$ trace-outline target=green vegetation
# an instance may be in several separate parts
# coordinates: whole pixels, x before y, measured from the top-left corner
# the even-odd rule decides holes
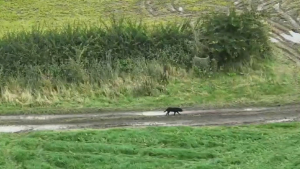
[[[200,32],[201,36],[199,37],[205,40],[198,40],[204,45],[203,49],[200,49],[198,53],[202,53],[207,56],[216,60],[218,67],[222,66],[226,68],[232,68],[237,69],[237,66],[233,65],[238,64],[241,70],[244,66],[248,66],[254,63],[255,64],[260,61],[264,61],[265,57],[270,57],[271,53],[271,48],[269,40],[269,36],[267,27],[261,22],[264,18],[264,14],[257,14],[251,11],[245,11],[241,14],[237,14],[235,10],[231,9],[228,16],[224,16],[224,14],[219,12],[213,13],[209,15],[203,19],[204,23],[201,25]]]
[[[234,168],[255,169],[259,168],[270,169],[292,169],[300,167],[299,159],[300,155],[299,142],[300,123],[283,123],[279,124],[256,125],[235,127],[205,127],[201,128],[181,127],[151,127],[140,129],[113,129],[100,131],[92,130],[65,132],[42,132],[15,134],[1,134],[0,147],[0,164],[1,168],[10,169],[28,168],[33,169],[43,168],[47,169],[56,168],[90,169],[97,168],[141,168],[145,169],[160,168],[168,169],[175,168],[181,169],[186,168],[217,169]]]
[[[0,15],[6,16],[8,22],[3,22],[2,27],[7,31],[6,26],[10,27],[19,26],[23,22],[26,26],[18,30],[12,28],[11,32],[4,32],[0,41],[0,109],[1,113],[41,113],[45,112],[60,113],[75,109],[85,108],[118,109],[148,109],[169,106],[223,106],[249,104],[260,104],[287,103],[300,101],[299,68],[289,62],[280,50],[271,46],[266,33],[268,29],[258,21],[259,16],[250,12],[240,16],[231,11],[230,15],[203,15],[191,26],[188,20],[164,21],[164,23],[154,22],[142,12],[140,16],[142,23],[135,20],[100,20],[113,13],[105,11],[109,9],[122,8],[124,13],[128,12],[128,16],[136,16],[141,1],[133,1],[119,2],[120,6],[116,5],[116,1],[78,1],[53,1],[45,2],[33,0],[17,4],[1,1]],[[195,56],[204,57],[208,56],[217,61],[218,65],[225,66],[226,71],[216,70],[209,72],[202,72],[199,67],[192,68],[191,60]],[[48,22],[40,27],[31,27],[33,22],[41,18]],[[191,11],[196,10],[188,8],[197,1],[184,1],[185,7]],[[157,6],[168,3],[168,1],[153,4]],[[201,22],[205,19],[213,20],[215,22]],[[226,5],[220,1],[216,1],[212,3]],[[96,17],[96,11],[104,15]],[[173,19],[178,18],[173,15],[168,16]],[[23,4],[19,10],[15,7]],[[49,6],[57,6],[50,10]],[[77,18],[79,22],[72,23]],[[125,10],[124,7],[132,7]],[[39,11],[37,15],[33,11]]]
[[[169,84],[165,85],[153,82],[158,88],[151,89],[152,96],[142,96],[136,97],[133,95],[123,95],[119,93],[125,89],[131,90],[135,87],[138,89],[144,86],[133,86],[130,84],[136,84],[142,81],[146,88],[147,81],[141,77],[134,79],[131,75],[125,82],[121,79],[117,78],[104,88],[100,89],[89,84],[84,85],[82,84],[77,86],[73,85],[68,88],[63,88],[57,92],[53,91],[45,86],[43,89],[45,95],[49,93],[48,98],[42,95],[35,97],[27,90],[15,90],[6,91],[3,99],[7,100],[11,99],[11,103],[1,104],[1,111],[9,113],[17,112],[20,113],[63,113],[67,109],[90,108],[113,109],[125,110],[163,108],[168,105],[184,105],[191,106],[195,105],[225,107],[223,106],[244,105],[265,105],[277,103],[288,103],[300,101],[299,68],[289,61],[278,52],[276,60],[265,63],[266,69],[264,70],[250,71],[244,75],[240,75],[236,73],[222,73],[209,77],[196,78],[192,77],[182,69],[175,70],[174,68],[169,81]],[[43,103],[43,106],[32,109],[24,103],[29,101]],[[13,99],[24,100],[23,106],[16,105]],[[12,82],[11,86],[17,89],[20,87]],[[159,93],[159,87],[163,89],[163,93]],[[80,112],[89,112],[85,109]],[[18,95],[15,93],[16,91],[21,93]],[[15,111],[22,108],[22,111]],[[67,111],[73,114],[74,111]],[[147,65],[155,67],[148,63]],[[48,83],[51,88],[51,82]],[[162,65],[158,68],[162,69]]]

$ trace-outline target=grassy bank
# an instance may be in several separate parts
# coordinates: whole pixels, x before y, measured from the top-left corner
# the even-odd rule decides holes
[[[95,130],[64,132],[38,132],[27,134],[1,134],[0,147],[0,167],[9,169],[26,168],[36,169],[39,168],[72,168],[76,169],[103,168],[171,168],[201,168],[210,169],[237,168],[254,169],[259,168],[270,169],[283,168],[290,169],[299,168],[299,141],[300,123],[283,123],[281,124],[274,124],[232,127],[205,127],[201,128],[181,127],[152,127],[141,129],[114,129],[99,131]]]
[[[209,48],[214,49],[220,58],[243,57],[255,58],[252,65],[239,71],[235,70],[226,73],[222,71],[205,74],[197,69],[192,69],[191,62],[193,56],[205,57],[207,53],[200,50],[194,51],[194,46],[198,45],[195,37],[202,38],[197,33],[205,33],[199,24],[194,28],[187,22],[168,22],[160,23],[160,19],[149,24],[153,16],[147,16],[142,12],[139,16],[143,17],[142,22],[113,20],[109,25],[105,19],[102,23],[98,19],[112,14],[105,10],[109,7],[127,8],[123,13],[129,12],[129,16],[138,14],[134,10],[141,1],[127,1],[118,6],[116,1],[85,1],[67,1],[63,3],[59,1],[44,2],[36,0],[16,4],[11,2],[2,2],[0,15],[7,16],[7,21],[13,21],[0,26],[14,27],[18,26],[18,30],[13,29],[9,32],[5,32],[0,40],[0,110],[2,114],[15,113],[56,113],[97,111],[97,109],[108,110],[147,110],[155,108],[164,108],[168,106],[213,106],[258,105],[296,102],[300,100],[299,68],[287,59],[280,50],[275,48],[272,56],[267,59],[256,59],[266,57],[260,48],[263,34],[252,33],[251,24],[247,23],[235,16],[236,22],[249,28],[242,38],[236,38],[242,35],[235,32],[235,39],[227,42],[217,36],[212,40],[203,42],[210,44]],[[184,1],[183,4],[188,12],[205,10],[194,5],[196,1]],[[33,21],[43,18],[48,27],[37,27],[31,28]],[[83,21],[76,24],[65,24],[72,19],[81,19],[84,15]],[[232,27],[236,29],[237,24],[226,22],[224,27]],[[164,1],[153,5],[161,7],[169,3]],[[60,7],[49,11],[50,6],[58,6]],[[223,44],[214,45],[216,40],[220,40]],[[21,22],[30,27],[19,27]],[[225,5],[221,0],[213,3]],[[97,11],[104,16],[95,17]],[[235,49],[238,44],[244,44],[239,49]],[[19,5],[23,5],[22,9],[15,9]],[[175,15],[169,15],[171,19],[176,19]],[[233,55],[224,56],[228,51]],[[9,13],[7,9],[11,9],[15,13]],[[35,10],[39,11],[37,15],[33,14]],[[215,34],[208,31],[207,35]],[[252,17],[246,17],[248,22]],[[240,53],[246,48],[246,52]],[[258,31],[257,27],[252,29]],[[195,30],[200,31],[195,34]],[[223,45],[220,50],[219,45]],[[100,4],[101,8],[97,8]]]
[[[168,84],[160,84],[155,81],[149,84],[147,80],[152,79],[145,76],[136,77],[132,75],[124,79],[117,77],[111,83],[107,83],[105,88],[100,88],[96,85],[87,84],[73,85],[66,87],[62,87],[58,92],[47,86],[43,87],[37,96],[29,89],[20,88],[17,84],[13,84],[8,87],[15,87],[15,90],[7,90],[2,96],[2,100],[11,103],[2,103],[0,107],[1,112],[6,113],[65,113],[102,112],[97,109],[108,110],[147,110],[169,106],[200,106],[204,107],[208,106],[213,107],[241,106],[258,105],[260,106],[267,105],[291,103],[300,101],[299,68],[278,53],[277,61],[271,61],[265,64],[266,68],[262,70],[250,70],[243,75],[236,73],[229,74],[223,73],[217,74],[210,77],[204,77],[198,78],[184,71],[184,69],[174,70]],[[157,67],[162,68],[161,64],[155,64]]]

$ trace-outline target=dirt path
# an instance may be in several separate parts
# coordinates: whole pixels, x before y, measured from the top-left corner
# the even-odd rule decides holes
[[[144,112],[109,113],[93,114],[60,115],[43,115],[5,116],[0,116],[0,132],[20,132],[42,130],[68,130],[88,128],[101,128],[124,127],[164,126],[194,126],[217,125],[235,125],[239,124],[262,123],[284,122],[293,121],[299,121],[300,117],[300,103],[299,105],[295,105],[271,107],[250,108],[228,109],[195,110],[190,110],[182,112],[182,115],[171,116],[165,116],[164,112],[160,111]]]

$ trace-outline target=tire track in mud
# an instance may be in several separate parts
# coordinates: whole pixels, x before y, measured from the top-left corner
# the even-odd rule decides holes
[[[122,127],[135,127],[158,126],[199,126],[222,125],[237,125],[242,124],[265,123],[287,122],[294,121],[300,121],[300,104],[270,107],[248,108],[226,109],[218,109],[202,110],[188,109],[182,113],[182,115],[175,115],[166,116],[163,111],[142,112],[112,113],[65,115],[44,115],[4,116],[0,116],[0,132],[23,132],[45,130],[64,130],[85,129],[89,128],[100,129]]]

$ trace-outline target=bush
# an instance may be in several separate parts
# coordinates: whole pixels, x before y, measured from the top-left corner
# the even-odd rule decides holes
[[[204,17],[203,19],[203,23],[200,28],[201,36],[200,42],[206,46],[201,52],[200,50],[202,56],[205,57],[209,56],[212,59],[216,59],[218,66],[218,68],[223,67],[226,69],[229,68],[238,68],[242,66],[249,65],[260,60],[265,58],[270,55],[271,50],[268,33],[268,28],[262,23],[263,14],[259,14],[251,11],[242,12],[244,13],[238,15],[235,9],[231,9],[228,16],[221,13],[213,13]]]
[[[3,69],[5,75],[16,75],[21,73],[23,77],[31,67],[39,67],[43,72],[50,69],[55,65],[61,66],[67,64],[72,60],[77,61],[79,60],[84,63],[83,68],[89,68],[94,61],[107,61],[108,54],[112,62],[118,62],[122,60],[135,59],[139,57],[149,60],[158,59],[165,60],[169,60],[175,63],[187,63],[189,58],[183,57],[187,51],[183,45],[185,39],[191,39],[191,28],[186,22],[180,23],[175,23],[159,24],[153,27],[148,27],[143,22],[126,19],[117,19],[112,18],[109,24],[102,22],[98,25],[88,26],[68,25],[61,30],[55,29],[44,30],[39,28],[35,28],[30,31],[25,31],[18,33],[7,33],[0,41],[0,65]],[[123,66],[128,67],[128,65],[124,65],[124,61],[121,61]]]

